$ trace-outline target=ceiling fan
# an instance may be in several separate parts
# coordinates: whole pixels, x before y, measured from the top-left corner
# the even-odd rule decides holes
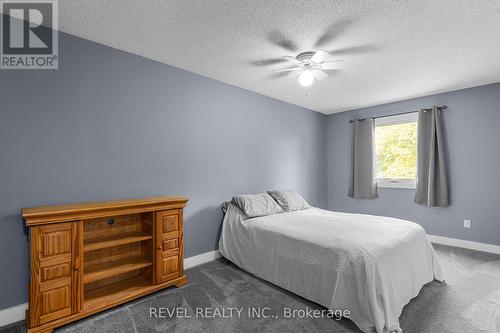
[[[299,84],[305,87],[311,86],[315,79],[319,81],[322,80],[329,75],[325,71],[336,70],[344,67],[344,60],[334,60],[326,61],[330,57],[329,53],[323,50],[319,50],[315,52],[304,52],[299,54],[295,57],[291,56],[284,56],[282,57],[296,66],[293,67],[275,70],[272,72],[297,72]]]

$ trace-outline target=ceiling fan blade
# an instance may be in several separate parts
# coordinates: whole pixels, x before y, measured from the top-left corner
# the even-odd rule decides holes
[[[269,32],[268,36],[268,40],[275,45],[279,46],[289,51],[295,52],[297,49],[297,45],[283,33],[281,31],[277,30],[273,30]]]
[[[269,77],[270,78],[271,78],[275,79],[284,77],[290,74],[292,72],[279,72],[277,73],[271,73]]]
[[[311,57],[311,61],[315,62],[316,63],[320,63],[322,62],[330,56],[331,55],[327,52],[323,50],[319,50]]]
[[[260,67],[265,66],[280,64],[281,64],[287,61],[286,60],[282,58],[266,58],[268,59],[255,60],[248,62],[252,65]]]
[[[301,62],[294,57],[292,56],[283,56],[281,57],[295,64],[301,64]]]
[[[276,73],[279,72],[294,71],[301,70],[301,68],[299,67],[293,67],[291,68],[287,68],[275,70],[272,71]]]
[[[335,40],[344,33],[352,26],[355,21],[352,19],[344,19],[339,21],[335,22],[328,26],[321,36],[318,39],[314,45],[315,48],[325,45]]]
[[[329,75],[324,72],[320,70],[313,70],[313,74],[315,79],[319,81],[324,79]]]
[[[342,68],[345,66],[345,61],[343,60],[337,60],[335,61],[331,61],[325,62],[320,64],[320,69],[323,70],[334,70]]]

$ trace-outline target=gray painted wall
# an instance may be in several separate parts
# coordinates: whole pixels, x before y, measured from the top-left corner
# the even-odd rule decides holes
[[[0,71],[0,291],[0,309],[27,302],[28,264],[28,244],[20,213],[21,208],[38,205],[147,196],[163,194],[186,195],[191,199],[185,215],[185,257],[215,250],[222,217],[219,205],[234,194],[258,192],[276,188],[289,188],[298,190],[314,205],[326,207],[326,116],[162,64],[61,33],[60,42],[60,69],[55,71]]]
[[[500,245],[500,177],[498,176],[500,167],[500,83],[414,99],[330,115],[327,120],[328,180],[328,208],[334,210],[391,216],[418,222],[431,234],[487,243]],[[351,133],[348,120],[358,118],[393,114],[446,103],[449,108],[444,113],[444,120],[448,149],[450,194],[451,206],[447,208],[426,208],[413,203],[414,190],[380,188],[378,200],[357,200],[347,197],[350,160]],[[471,219],[471,229],[463,228],[463,219]]]

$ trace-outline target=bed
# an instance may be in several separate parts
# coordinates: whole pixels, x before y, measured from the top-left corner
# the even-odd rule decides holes
[[[351,320],[364,332],[400,332],[399,317],[404,306],[418,294],[423,285],[435,279],[442,281],[442,273],[436,256],[423,228],[415,223],[399,219],[377,216],[335,212],[314,208],[260,217],[247,218],[235,204],[229,204],[224,219],[218,250],[226,258],[241,268],[257,276],[307,299],[333,310],[349,311]]]

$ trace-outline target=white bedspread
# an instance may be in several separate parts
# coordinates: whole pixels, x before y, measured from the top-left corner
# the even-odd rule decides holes
[[[357,214],[340,213],[313,208],[300,211],[247,219],[236,206],[230,204],[224,220],[218,249],[224,257],[243,269],[276,285],[333,310],[350,310],[350,319],[363,331],[381,333],[400,331],[399,317],[404,306],[418,294],[423,285],[433,280],[442,280],[441,270],[433,249],[422,227],[415,223],[394,218]]]

